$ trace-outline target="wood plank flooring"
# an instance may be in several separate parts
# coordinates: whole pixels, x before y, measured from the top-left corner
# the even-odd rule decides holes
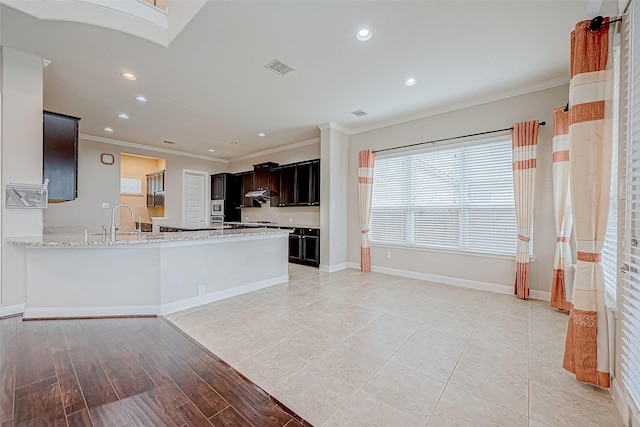
[[[18,317],[0,319],[0,426],[107,426],[111,427],[146,426],[311,426],[307,423],[224,362],[201,347],[162,318],[23,321]]]

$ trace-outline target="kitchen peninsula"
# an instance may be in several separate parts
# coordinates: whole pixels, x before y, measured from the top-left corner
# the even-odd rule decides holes
[[[26,298],[25,319],[115,316],[163,315],[288,281],[288,230],[257,228],[253,229],[203,231],[173,233],[141,234],[119,234],[114,242],[102,236],[48,235],[41,237],[11,238],[8,243],[22,248],[26,267]]]

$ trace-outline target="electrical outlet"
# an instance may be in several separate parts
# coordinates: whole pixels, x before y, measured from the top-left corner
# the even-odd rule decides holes
[[[107,202],[103,202],[102,204],[102,208],[104,209],[108,209],[110,208],[110,204]]]
[[[288,218],[289,222],[293,222],[293,218],[289,218],[289,220]]]
[[[204,295],[205,293],[205,286],[206,285],[202,284],[198,286],[198,295]]]
[[[391,251],[387,251],[386,253],[386,257],[387,259],[391,259]]]

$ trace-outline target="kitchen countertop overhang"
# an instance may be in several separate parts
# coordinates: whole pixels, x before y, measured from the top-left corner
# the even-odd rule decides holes
[[[185,242],[199,240],[209,240],[231,238],[247,238],[277,234],[287,234],[291,231],[284,229],[260,228],[253,228],[249,229],[231,229],[200,231],[156,233],[127,233],[119,234],[116,240],[112,241],[109,237],[103,238],[102,234],[90,235],[86,238],[82,235],[72,234],[53,234],[41,236],[11,237],[6,240],[10,245],[33,247],[71,247],[94,246],[115,246],[175,242]]]

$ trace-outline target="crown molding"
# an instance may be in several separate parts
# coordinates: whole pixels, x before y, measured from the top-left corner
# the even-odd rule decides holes
[[[102,137],[85,134],[79,134],[79,138],[81,139],[115,145],[139,149],[149,151],[170,154],[210,161],[218,162],[227,164],[230,162],[224,159],[213,157],[195,154],[174,150],[125,141]]]
[[[313,138],[311,139],[302,141],[290,144],[269,149],[233,158],[229,159],[228,163],[232,163],[235,162],[249,159],[259,157],[266,155],[280,152],[311,145],[316,144],[320,142],[320,138]]]
[[[354,132],[352,130],[338,123],[334,122],[327,122],[325,123],[317,125],[320,130],[333,129],[339,131],[348,135],[350,135]]]
[[[362,133],[386,127],[400,124],[462,109],[476,106],[509,98],[561,86],[569,83],[569,77],[562,77],[545,81],[513,90],[503,92],[489,96],[477,98],[463,102],[436,108],[420,114],[364,127],[350,129],[350,135]]]

